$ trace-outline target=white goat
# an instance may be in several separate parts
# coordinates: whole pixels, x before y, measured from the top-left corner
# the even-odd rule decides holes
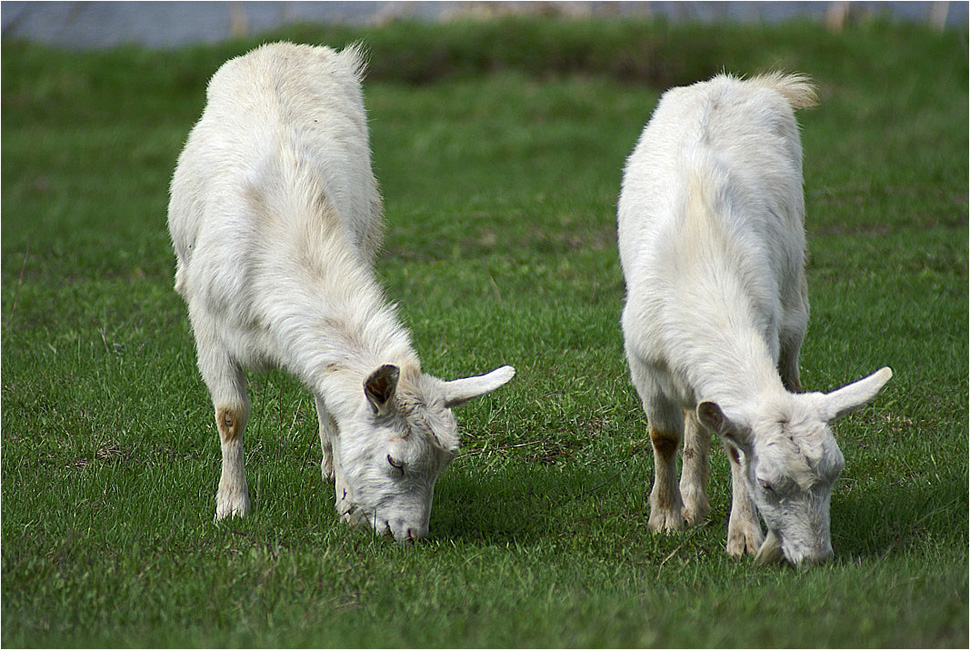
[[[793,110],[814,105],[816,93],[807,77],[771,74],[743,81],[726,75],[665,93],[627,162],[618,206],[619,248],[628,293],[621,323],[632,379],[647,415],[655,462],[655,480],[650,496],[649,525],[653,531],[671,531],[700,522],[710,509],[706,493],[711,431],[722,439],[732,467],[733,499],[726,550],[734,557],[749,552],[762,561],[821,562],[832,556],[829,520],[830,494],[845,461],[827,423],[871,400],[893,374],[888,367],[830,394],[800,393],[798,357],[809,314],[804,268],[805,251],[801,148]],[[676,452],[683,439],[683,465],[679,488],[676,477]],[[755,513],[759,511],[769,530],[766,540]]]
[[[318,416],[324,480],[334,479],[337,511],[348,521],[367,520],[379,532],[389,529],[400,542],[427,535],[435,479],[455,454],[460,442],[451,407],[501,387],[515,372],[509,365],[485,375],[445,382],[423,373],[410,340],[375,280],[372,265],[382,234],[382,203],[371,169],[367,126],[360,81],[364,67],[358,50],[275,43],[224,63],[209,83],[206,109],[189,137],[172,179],[168,222],[177,257],[176,290],[185,298],[196,342],[199,368],[214,403],[223,459],[215,519],[248,513],[249,505],[242,436],[250,408],[243,367],[280,366],[299,378],[314,394]]]

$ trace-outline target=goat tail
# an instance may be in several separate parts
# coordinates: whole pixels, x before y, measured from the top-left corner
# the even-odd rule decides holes
[[[756,84],[774,90],[783,96],[794,110],[811,108],[816,106],[818,102],[816,87],[811,78],[807,75],[795,73],[791,74],[778,71],[774,71],[755,77],[750,81]]]

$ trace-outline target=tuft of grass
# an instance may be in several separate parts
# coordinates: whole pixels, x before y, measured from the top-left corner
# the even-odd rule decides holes
[[[968,642],[968,498],[967,35],[872,21],[834,35],[808,23],[757,27],[515,19],[445,25],[396,24],[377,29],[299,26],[258,39],[160,53],[133,48],[75,54],[7,40],[2,44],[2,206],[0,272],[2,367],[2,644],[13,646],[278,646],[966,646]],[[275,37],[337,46],[363,40],[371,55],[366,93],[376,173],[383,189],[389,231],[378,271],[410,329],[426,369],[448,379],[511,363],[519,371],[508,387],[459,411],[464,450],[439,480],[428,543],[405,549],[336,521],[330,486],[322,484],[312,399],[292,378],[277,372],[250,375],[253,413],[245,436],[254,512],[245,520],[212,523],[220,456],[209,400],[198,374],[184,306],[172,289],[173,259],[165,225],[168,181],[187,132],[202,110],[206,80],[225,59]],[[805,572],[730,560],[722,551],[731,490],[727,462],[716,454],[711,475],[712,514],[702,526],[671,537],[649,534],[645,498],[652,472],[645,422],[627,373],[618,323],[624,290],[615,248],[615,206],[623,164],[663,89],[726,71],[750,74],[773,66],[810,73],[821,86],[820,108],[802,113],[812,318],[800,365],[807,390],[830,390],[888,363],[895,376],[874,404],[835,425],[847,463],[832,503],[834,562]]]

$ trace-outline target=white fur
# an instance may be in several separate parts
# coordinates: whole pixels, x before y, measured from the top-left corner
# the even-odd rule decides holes
[[[829,509],[831,489],[845,462],[827,422],[873,398],[892,374],[888,368],[832,394],[800,393],[798,357],[809,314],[804,269],[805,251],[801,148],[793,110],[814,104],[814,89],[805,77],[771,74],[744,81],[725,75],[665,93],[627,163],[618,208],[620,256],[628,290],[622,321],[626,351],[633,378],[649,422],[657,473],[650,498],[650,528],[669,531],[701,521],[710,509],[706,493],[710,431],[719,434],[731,459],[734,496],[728,532],[727,552],[736,556],[748,551],[764,561],[784,557],[794,563],[823,561],[831,556]],[[683,466],[679,486],[676,477],[676,449],[683,440]],[[759,511],[769,530],[766,542],[756,515]]]
[[[401,542],[423,537],[427,532],[435,480],[460,445],[451,406],[493,390],[510,380],[515,371],[508,365],[484,376],[445,382],[423,373],[408,336],[375,280],[372,263],[381,240],[383,207],[371,169],[367,125],[360,82],[364,65],[358,51],[275,43],[224,63],[209,83],[206,109],[189,137],[172,180],[169,225],[177,257],[176,289],[187,301],[198,352],[198,364],[213,401],[222,444],[223,468],[217,496],[216,519],[249,512],[249,495],[245,476],[242,436],[249,410],[243,368],[278,365],[298,377],[315,395],[323,455],[323,478],[334,480],[338,513],[350,520],[367,520],[378,531],[389,529]]]

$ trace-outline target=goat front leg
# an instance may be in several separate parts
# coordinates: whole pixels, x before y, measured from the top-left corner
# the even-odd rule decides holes
[[[648,525],[653,532],[672,532],[683,528],[682,502],[676,474],[676,456],[683,433],[684,425],[682,411],[664,397],[655,379],[654,372],[649,365],[642,363],[634,351],[628,348],[627,353],[634,385],[640,397],[648,422],[654,460],[654,481],[649,497],[649,513]]]
[[[207,314],[189,307],[198,351],[198,366],[210,393],[215,411],[215,417],[221,445],[222,467],[218,491],[215,517],[216,521],[232,516],[246,516],[250,507],[249,491],[245,473],[245,462],[243,436],[250,409],[243,371],[218,343],[216,328]]]
[[[333,447],[333,441],[337,434],[337,426],[335,421],[331,415],[327,412],[324,401],[320,397],[316,397],[315,400],[318,417],[319,431],[322,452],[321,469],[322,477],[325,484],[334,480]]]
[[[334,445],[339,445],[339,428],[334,418],[327,412],[325,402],[318,396],[316,402],[322,453],[321,472],[324,484],[333,482],[335,497],[335,509],[343,520],[354,523],[359,520],[359,513],[353,503],[353,496],[342,469],[339,458],[334,452]]]
[[[244,516],[249,513],[250,502],[245,470],[245,461],[243,441],[243,433],[248,417],[248,406],[239,405],[233,406],[223,404],[216,406],[216,421],[220,436],[222,456],[222,470],[217,494],[216,521],[230,516]]]
[[[733,557],[740,557],[746,552],[751,555],[756,555],[764,540],[764,536],[759,522],[756,508],[747,490],[743,475],[744,470],[741,464],[740,452],[731,444],[723,442],[729,458],[732,472],[732,505],[729,519],[726,552]]]
[[[673,532],[683,528],[682,502],[676,475],[676,456],[681,436],[678,431],[656,427],[651,423],[650,434],[654,455],[654,484],[649,497],[650,511],[648,523],[653,532]]]
[[[701,523],[710,511],[710,505],[707,494],[707,489],[709,470],[709,453],[712,434],[698,422],[696,414],[691,410],[684,409],[683,413],[685,430],[682,455],[682,466],[680,484],[680,491],[683,503],[683,517],[689,527]]]

